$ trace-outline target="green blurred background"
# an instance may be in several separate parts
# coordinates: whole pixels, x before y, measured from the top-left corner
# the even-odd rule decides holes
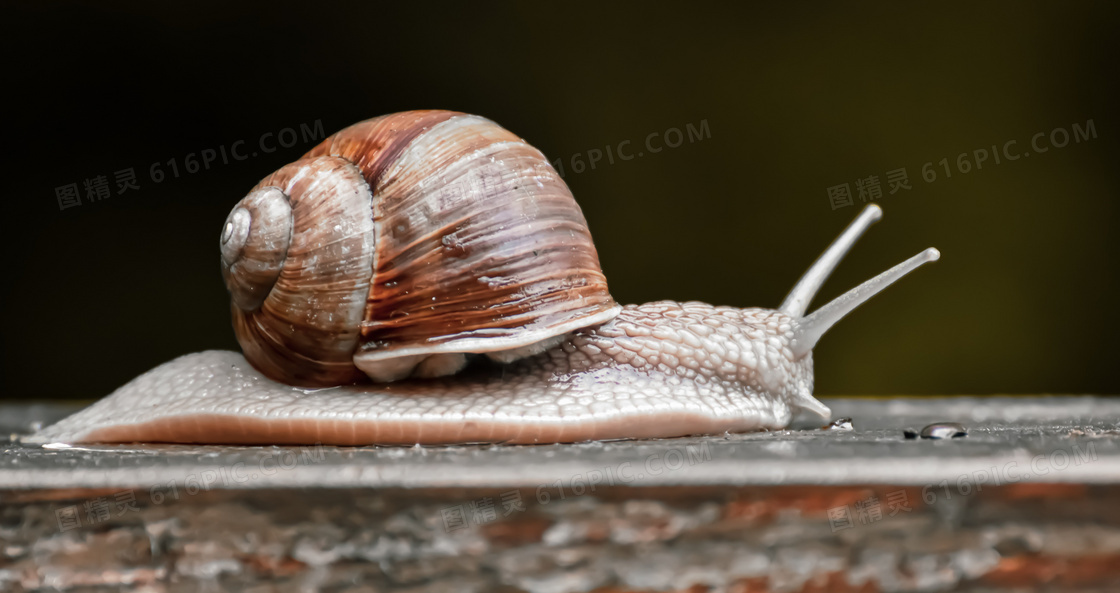
[[[1116,3],[941,3],[866,3],[858,6],[543,4],[298,4],[252,7],[192,3],[189,9],[46,3],[14,9],[5,46],[6,95],[17,104],[10,110],[3,228],[9,255],[3,281],[3,398],[98,398],[154,365],[190,351],[236,347],[218,264],[218,232],[230,208],[256,181],[314,145],[310,141],[154,184],[149,167],[174,159],[184,169],[186,155],[243,141],[252,149],[263,134],[321,121],[326,133],[378,114],[417,108],[454,109],[488,116],[566,165],[565,176],[589,221],[613,295],[624,304],[669,298],[745,306],[776,307],[806,267],[861,209],[856,180],[879,176],[885,217],[853,250],[813,304],[817,306],[929,245],[940,248],[943,257],[864,306],[827,335],[816,349],[817,394],[1117,393],[1117,199],[1120,195],[1116,32],[1120,14]],[[112,197],[60,210],[55,188],[107,175]],[[974,151],[1011,142],[1012,161],[975,163]],[[855,204],[833,210],[826,188],[848,183]],[[132,167],[140,188],[117,195],[112,173]],[[912,188],[889,195],[886,172],[905,167]],[[608,163],[605,154],[627,140],[632,160]],[[594,169],[572,170],[573,160],[588,163],[597,149],[604,155]],[[1049,134],[1060,127],[1070,134],[1068,146],[1054,147]],[[1091,120],[1095,135],[1073,142],[1074,124],[1087,131]],[[955,160],[965,152],[973,170],[962,174]],[[932,183],[921,177],[926,162],[937,175]]]

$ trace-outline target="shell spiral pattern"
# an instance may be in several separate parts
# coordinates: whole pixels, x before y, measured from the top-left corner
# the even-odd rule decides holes
[[[333,134],[301,158],[264,178],[232,211],[222,232],[223,274],[231,294],[235,333],[249,362],[268,377],[291,385],[320,386],[354,383],[368,376],[378,380],[451,374],[463,366],[466,353],[488,353],[500,360],[531,354],[572,331],[608,321],[621,310],[610,295],[586,221],[566,185],[541,152],[488,119],[461,113],[434,110],[402,112],[361,122]]]

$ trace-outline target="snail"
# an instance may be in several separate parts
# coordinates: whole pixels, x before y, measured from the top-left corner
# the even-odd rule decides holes
[[[940,256],[930,247],[807,315],[809,301],[861,234],[882,215],[880,207],[870,204],[809,269],[776,310],[664,301],[622,307],[611,298],[585,219],[564,182],[541,152],[484,117],[435,110],[397,113],[357,123],[329,137],[298,160],[265,177],[232,210],[221,232],[222,275],[230,292],[233,325],[243,352],[211,351],[185,355],[141,375],[96,404],[42,430],[31,440],[75,442],[163,442],[233,444],[337,444],[549,443],[677,436],[785,428],[799,412],[830,418],[831,410],[813,397],[812,349],[825,331],[860,304],[912,270]]]

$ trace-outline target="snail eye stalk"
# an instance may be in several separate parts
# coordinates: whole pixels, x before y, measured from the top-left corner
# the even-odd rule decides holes
[[[813,313],[802,319],[793,348],[794,355],[799,358],[810,352],[821,336],[841,319],[861,304],[899,279],[926,263],[937,261],[941,255],[936,248],[929,248],[865,282],[823,306]]]
[[[825,281],[838,265],[840,261],[864,232],[873,224],[882,218],[882,210],[878,205],[870,204],[863,211],[827,249],[801,278],[778,309],[792,317],[799,318],[804,316],[811,301]]]
[[[937,249],[930,248],[898,265],[867,281],[822,307],[809,316],[805,315],[809,304],[824,282],[861,235],[873,224],[882,218],[882,210],[878,205],[870,204],[861,213],[814,263],[798,282],[777,310],[801,320],[794,352],[799,359],[810,351],[825,332],[858,306],[903,276],[925,263],[936,261],[940,255]]]

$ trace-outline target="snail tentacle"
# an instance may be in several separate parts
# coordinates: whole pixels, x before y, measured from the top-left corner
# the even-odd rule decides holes
[[[800,357],[809,353],[823,334],[845,316],[864,302],[904,276],[926,263],[937,261],[940,257],[940,252],[935,248],[929,248],[843,294],[800,321],[798,328],[797,342],[793,349],[794,354]]]
[[[841,260],[865,231],[882,217],[882,210],[877,204],[870,204],[860,214],[815,262],[794,287],[778,309],[794,317],[803,317],[811,301],[825,281],[835,269]]]

